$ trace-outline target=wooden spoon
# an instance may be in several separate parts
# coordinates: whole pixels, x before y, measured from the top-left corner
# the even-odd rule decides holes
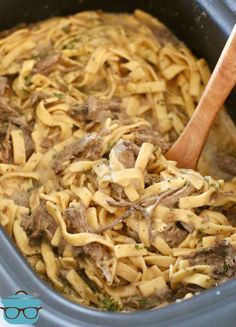
[[[177,161],[178,167],[190,168],[194,169],[196,167],[198,160],[212,124],[216,116],[230,92],[236,83],[236,25],[235,25],[229,37],[217,63],[209,81],[203,93],[199,103],[191,119],[184,130],[182,134],[166,154],[167,159]]]

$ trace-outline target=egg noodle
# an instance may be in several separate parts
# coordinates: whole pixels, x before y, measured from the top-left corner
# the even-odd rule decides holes
[[[165,159],[164,153],[179,136],[193,113],[210,75],[206,62],[202,59],[197,60],[185,46],[180,42],[158,21],[140,10],[136,10],[133,15],[96,12],[83,12],[64,18],[55,18],[13,31],[0,38],[0,112],[3,137],[0,150],[0,222],[38,274],[68,298],[80,304],[111,310],[126,311],[159,307],[174,301],[191,297],[195,293],[216,285],[235,275],[235,265],[236,229],[229,218],[234,209],[236,200],[234,180],[226,182],[203,176],[197,171],[177,168],[176,163]]]

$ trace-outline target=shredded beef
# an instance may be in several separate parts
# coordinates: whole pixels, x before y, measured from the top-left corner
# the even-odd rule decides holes
[[[189,284],[185,285],[179,284],[177,288],[177,289],[174,290],[172,296],[172,301],[176,301],[178,299],[182,299],[189,293],[195,294],[196,293],[200,292],[204,290],[205,289],[197,285],[193,284]]]
[[[10,122],[17,126],[22,127],[26,127],[27,125],[27,123],[25,117],[18,112],[16,108],[15,108],[10,104],[8,99],[4,97],[0,97],[0,123],[5,122]]]
[[[63,256],[63,253],[65,249],[66,243],[66,242],[62,237],[61,239],[58,246],[58,254],[59,256]]]
[[[27,159],[31,156],[35,149],[35,147],[31,137],[31,133],[26,129],[21,130],[23,131],[24,141],[25,145],[26,159],[29,160]]]
[[[108,283],[111,279],[111,275],[110,268],[111,256],[106,247],[99,243],[94,242],[82,247],[83,252],[87,255],[91,257],[91,258],[95,263],[97,267],[101,270]],[[91,232],[91,229],[87,222],[87,218],[86,217],[84,208],[80,207],[81,208],[72,208],[66,209],[64,216],[68,231],[72,233]]]
[[[140,126],[134,133],[135,138],[134,142],[139,146],[140,146],[145,142],[150,143],[161,148],[164,153],[167,152],[170,146],[171,145],[167,144],[159,133],[150,127],[146,126]]]
[[[25,216],[22,222],[22,226],[29,238],[31,243],[37,243],[43,239],[43,238],[49,241],[51,241],[52,238],[56,230],[57,226],[54,220],[48,213],[46,209],[45,203],[41,203],[33,212],[30,216]]]
[[[64,215],[67,228],[68,232],[73,233],[85,232],[89,232],[91,231],[86,219],[85,212],[84,208],[80,207],[78,208],[69,208],[65,210],[65,214]]]
[[[13,152],[11,138],[11,131],[19,127],[16,126],[11,123],[2,123],[0,129],[0,161],[4,163],[11,163],[13,160]],[[28,159],[34,151],[35,150],[34,143],[33,143],[29,129],[24,126],[21,129],[23,133],[26,155],[26,159]]]
[[[167,223],[166,226],[165,230],[160,233],[160,235],[166,242],[171,248],[176,247],[187,237],[188,233],[186,230],[180,227],[174,222],[172,223]]]
[[[147,187],[159,182],[160,180],[160,178],[158,174],[150,173],[148,173],[145,169],[144,173],[145,187]]]
[[[2,76],[0,76],[0,96],[3,96],[5,92],[5,89],[9,87],[8,83],[8,79],[6,77]]]
[[[45,93],[37,91],[38,92],[34,92],[30,95],[29,100],[30,105],[33,107],[37,106],[37,105],[40,101],[45,99],[48,98],[48,95]]]
[[[124,191],[122,187],[115,183],[110,183],[111,191],[111,197],[114,199],[118,201],[122,201],[121,200],[125,195]]]
[[[48,57],[42,59],[38,61],[33,70],[34,73],[38,73],[47,74],[51,72],[54,68],[55,64],[56,64],[59,62],[60,58],[60,54],[54,54],[47,56]]]
[[[2,124],[0,128],[0,161],[4,163],[10,163],[12,160],[13,155],[12,152],[12,145],[10,139],[10,134],[12,130],[12,125],[10,124]]]
[[[236,175],[236,158],[232,156],[225,153],[219,152],[218,153],[216,159],[216,163],[219,168],[223,171],[229,174],[229,175],[234,176]]]
[[[233,208],[227,208],[227,211],[225,211],[221,212],[227,217],[227,219],[229,222],[233,227],[236,227],[236,206],[231,207]]]
[[[73,158],[83,159],[90,160],[96,160],[100,158],[101,158],[102,152],[102,140],[100,136],[96,133],[94,132],[95,133],[87,134],[77,141],[67,146],[58,154],[56,158],[54,167],[55,171],[57,174],[61,172],[65,167],[69,160]]]
[[[126,168],[130,168],[134,167],[137,156],[139,152],[139,148],[135,143],[128,141],[122,141],[118,143],[113,147],[113,149],[118,159],[124,166]]]
[[[132,238],[138,243],[140,242],[140,238],[138,232],[132,229],[127,226],[126,225],[126,230],[125,230],[127,235]]]
[[[121,117],[125,117],[125,113],[121,113],[120,104],[120,102],[116,99],[102,100],[92,96],[90,96],[85,103],[79,105],[75,105],[71,107],[71,109],[69,113],[73,118],[80,121],[84,121],[103,122],[108,118],[116,119],[116,118],[120,119]]]
[[[25,192],[16,192],[12,195],[12,199],[16,205],[27,207],[29,206],[29,200],[30,194]]]
[[[184,257],[189,260],[191,265],[195,266],[196,265],[204,264],[209,265],[213,267],[213,277],[216,279],[222,280],[233,277],[236,272],[236,263],[235,258],[236,256],[236,252],[232,245],[224,241],[220,241],[214,246],[209,247],[205,249],[200,250],[190,254]]]
[[[42,148],[44,148],[46,150],[53,147],[54,143],[54,142],[53,140],[48,138],[44,138],[41,142],[40,144]]]

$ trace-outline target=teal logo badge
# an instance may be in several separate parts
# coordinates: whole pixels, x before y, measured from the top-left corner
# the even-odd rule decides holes
[[[42,302],[40,299],[36,298],[24,291],[20,290],[13,295],[8,298],[2,299],[3,307],[0,307],[4,312],[4,318],[8,323],[13,324],[33,324],[38,321],[39,317],[39,312],[42,308],[41,304]]]

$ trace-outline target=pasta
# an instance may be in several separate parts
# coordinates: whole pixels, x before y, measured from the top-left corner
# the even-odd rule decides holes
[[[177,168],[176,163],[165,158],[165,152],[181,133],[194,111],[210,75],[205,59],[196,59],[183,43],[179,42],[160,22],[138,9],[132,14],[111,14],[100,12],[82,12],[72,16],[55,18],[13,31],[0,39],[0,222],[38,274],[65,296],[79,304],[114,311],[128,311],[160,307],[180,299],[184,299],[236,276],[236,225],[232,218],[235,214],[236,192],[235,178],[215,163],[208,164],[215,153],[219,154],[221,145],[216,145],[214,138],[228,126],[234,126],[224,111],[218,119],[218,128],[213,130],[198,167],[198,171]],[[213,177],[204,176],[211,168]]]

